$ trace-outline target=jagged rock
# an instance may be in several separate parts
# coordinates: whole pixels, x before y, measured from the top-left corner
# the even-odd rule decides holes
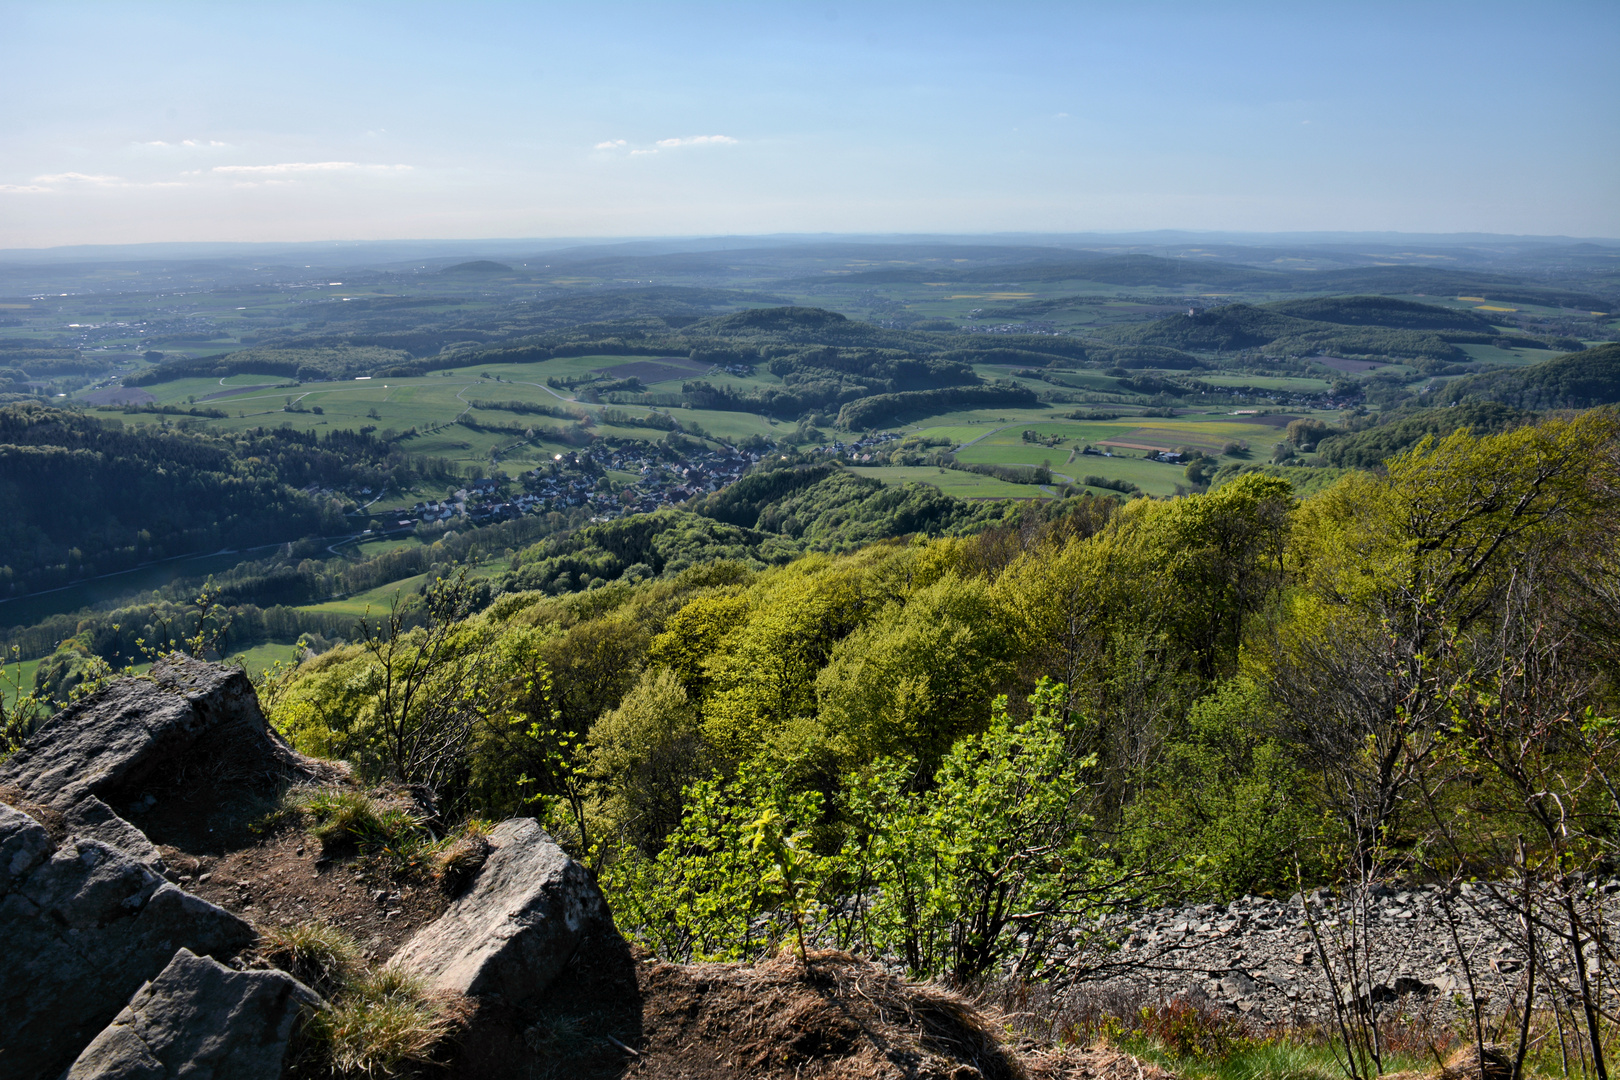
[[[31,817],[0,802],[0,899],[10,892],[13,885],[26,877],[31,870],[50,856],[53,846],[44,828]]]
[[[64,817],[64,824],[74,835],[99,841],[124,852],[139,861],[151,866],[161,875],[167,871],[160,853],[143,832],[116,814],[103,802],[94,796],[86,796],[67,811]]]
[[[1234,971],[1229,973],[1221,980],[1220,985],[1223,994],[1229,998],[1240,999],[1249,997],[1256,993],[1259,988],[1258,982],[1243,971]]]
[[[80,1054],[62,1080],[163,1080],[179,1076],[204,1080],[279,1080],[288,1043],[301,1008],[319,1005],[320,997],[287,974],[275,971],[238,972],[182,948],[157,977],[140,988],[113,1021]]]
[[[153,868],[100,841],[75,836],[56,848],[35,821],[7,807],[0,807],[0,854],[7,858],[0,882],[0,927],[5,927],[5,979],[0,981],[0,1056],[8,1080],[52,1080],[148,979],[160,972],[181,946],[205,954],[231,955],[255,939],[254,929],[237,917],[163,881]]]
[[[234,776],[264,775],[300,770],[301,760],[267,724],[247,676],[242,671],[175,655],[159,660],[148,678],[121,679],[95,694],[62,710],[29,739],[27,746],[0,764],[0,784],[14,784],[30,798],[65,809],[92,795],[120,807],[122,797],[156,771],[180,758],[228,761]]]
[[[539,995],[565,965],[588,932],[604,928],[616,936],[604,900],[584,868],[569,858],[532,819],[512,819],[498,825],[490,835],[493,850],[469,889],[441,918],[417,932],[390,961],[393,967],[423,977],[432,989],[476,995],[497,994],[513,1002]]]

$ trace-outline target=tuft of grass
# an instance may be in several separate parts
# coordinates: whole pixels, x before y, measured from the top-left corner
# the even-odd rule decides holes
[[[421,819],[409,811],[363,792],[348,790],[319,789],[308,796],[301,807],[311,824],[310,831],[325,849],[361,849],[400,844],[425,831]]]
[[[297,788],[287,791],[277,808],[254,824],[255,832],[266,833],[294,821],[304,824],[327,855],[353,853],[372,859],[393,876],[402,876],[424,868],[424,863],[439,846],[422,815],[394,799],[352,789],[328,788]]]
[[[489,839],[491,824],[480,819],[471,819],[461,827],[458,834],[446,839],[432,857],[433,870],[445,890],[453,895],[460,893],[482,867],[493,849]]]
[[[321,921],[309,921],[268,929],[262,933],[259,950],[268,963],[289,973],[324,997],[332,997],[366,968],[363,950],[353,938],[337,928]]]
[[[420,979],[390,968],[371,968],[354,939],[323,923],[306,923],[268,931],[260,948],[264,959],[316,989],[327,1001],[306,1015],[290,1058],[289,1076],[297,1080],[344,1080],[409,1075],[424,1067],[440,1065],[434,1054],[469,1021],[474,1006],[460,995],[428,993]]]
[[[432,1054],[466,1019],[467,1007],[463,1003],[434,998],[424,991],[421,981],[385,967],[360,977],[327,1007],[311,1018],[305,1034],[321,1049],[327,1071],[339,1077],[393,1077],[413,1067],[439,1064]]]

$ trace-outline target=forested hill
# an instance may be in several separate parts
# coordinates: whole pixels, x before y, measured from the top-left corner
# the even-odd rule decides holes
[[[324,437],[287,428],[264,428],[219,436],[165,424],[131,427],[45,406],[26,404],[0,407],[0,572],[0,595],[21,594],[169,556],[342,532],[345,527],[341,500],[315,497],[296,489],[313,485],[346,489],[414,479],[421,470],[443,469],[443,463],[409,458],[367,432],[335,431]]]
[[[1426,437],[1443,438],[1460,429],[1481,435],[1504,432],[1536,421],[1537,413],[1490,401],[1475,401],[1455,406],[1418,410],[1402,415],[1398,413],[1379,425],[1362,431],[1325,437],[1316,446],[1322,461],[1332,466],[1368,469],[1377,469],[1387,460],[1414,447]]]
[[[444,705],[390,721],[427,749],[395,753],[372,700],[396,654],[349,644],[310,659],[275,687],[267,712],[296,748],[348,758],[367,779],[436,783],[437,806],[471,817],[540,813],[559,841],[596,859],[619,926],[649,949],[684,958],[753,955],[776,946],[769,926],[786,926],[764,828],[796,845],[798,885],[821,913],[867,908],[871,916],[805,920],[817,943],[893,957],[919,977],[988,978],[1088,933],[1106,962],[1147,963],[1107,918],[1170,897],[1214,902],[1350,882],[1445,880],[1461,851],[1481,869],[1553,865],[1558,875],[1498,877],[1488,903],[1542,889],[1530,911],[1549,911],[1573,868],[1581,895],[1601,903],[1620,815],[1603,781],[1620,770],[1613,663],[1620,645],[1611,536],[1620,519],[1620,415],[1598,409],[1492,435],[1455,434],[1299,500],[1287,480],[1248,473],[1208,493],[1175,499],[1075,500],[1060,514],[956,537],[919,537],[760,567],[723,555],[654,577],[557,584],[565,560],[641,558],[677,531],[627,519],[525,552],[516,587],[471,614],[467,581],[434,585],[437,619],[418,640],[443,641]],[[839,478],[812,471],[764,477],[704,505],[703,529],[765,532],[766,513]],[[1005,904],[1007,877],[982,870],[1012,865],[1022,877],[1019,905]],[[1548,794],[1581,811],[1547,823]],[[1572,818],[1586,831],[1573,843],[1560,826]]]
[[[1005,522],[1030,517],[1060,517],[1097,501],[1092,495],[1035,505],[1006,501],[967,502],[924,484],[889,485],[825,465],[754,473],[683,508],[621,518],[539,542],[515,557],[512,570],[498,583],[504,592],[543,591],[554,594],[674,574],[718,560],[756,567],[787,562],[809,551],[843,552],[870,542],[911,535],[934,536],[971,534]]]
[[[1345,325],[1372,326],[1401,329],[1469,331],[1494,334],[1499,332],[1487,317],[1474,311],[1465,311],[1382,296],[1354,296],[1350,297],[1316,297],[1265,304],[1264,309],[1295,318]]]
[[[1620,344],[1612,343],[1547,360],[1527,367],[1483,372],[1458,379],[1446,388],[1446,397],[1452,401],[1491,400],[1526,409],[1579,409],[1620,402]]]
[[[1512,348],[1569,348],[1580,344],[1568,339],[1542,339],[1501,331],[1473,313],[1378,297],[1298,299],[1264,306],[1236,303],[1196,313],[1169,316],[1144,326],[1115,332],[1115,338],[1122,342],[1201,352],[1225,352],[1254,349],[1270,355],[1308,355],[1326,350],[1340,356],[1396,357],[1426,362],[1467,362],[1470,358],[1459,344],[1492,344]]]

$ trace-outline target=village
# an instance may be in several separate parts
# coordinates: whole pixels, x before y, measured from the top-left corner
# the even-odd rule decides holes
[[[560,512],[582,507],[590,511],[592,521],[609,520],[626,514],[651,512],[717,490],[739,479],[762,455],[726,446],[689,455],[675,464],[662,459],[655,447],[645,443],[622,446],[597,445],[583,450],[556,454],[552,461],[510,480],[480,479],[437,501],[419,502],[397,523],[402,526],[464,519],[475,525],[489,524],[529,514]],[[628,482],[616,481],[609,473],[631,473],[639,478]]]
[[[419,501],[397,517],[394,528],[462,521],[475,525],[491,524],[527,515],[587,508],[592,521],[604,521],[635,513],[648,513],[717,491],[743,477],[763,456],[761,452],[726,446],[688,454],[679,462],[670,462],[651,444],[635,443],[617,446],[604,444],[554,455],[552,461],[512,479],[482,478],[447,494],[443,499]],[[847,442],[837,441],[810,449],[810,454],[852,463],[874,461],[873,449],[901,437],[892,433],[875,433]],[[630,473],[639,477],[629,482],[616,481],[610,473]],[[359,495],[370,497],[368,488]]]

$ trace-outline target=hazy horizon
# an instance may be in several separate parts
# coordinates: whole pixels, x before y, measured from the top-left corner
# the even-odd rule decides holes
[[[1263,4],[1009,5],[992,11],[956,4],[679,5],[381,4],[239,6],[0,3],[17,55],[0,80],[13,107],[0,122],[0,250],[164,243],[488,242],[534,236],[584,244],[667,237],[1199,234],[1490,236],[1586,239],[1620,237],[1620,86],[1604,75],[1620,36],[1620,6],[1571,0],[1529,8],[1499,4],[1357,4],[1353,10]]]

